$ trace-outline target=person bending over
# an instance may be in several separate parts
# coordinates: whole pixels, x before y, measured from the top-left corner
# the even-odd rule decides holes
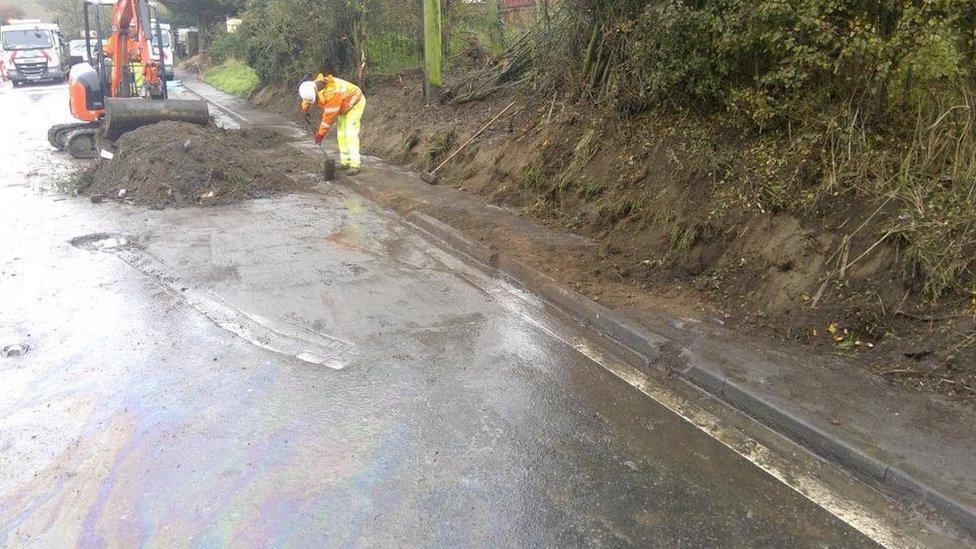
[[[366,101],[361,89],[352,83],[336,78],[330,74],[320,74],[314,80],[303,82],[299,88],[299,94],[302,100],[302,111],[308,115],[313,104],[317,104],[323,111],[321,122],[314,136],[315,143],[320,145],[333,124],[337,121],[337,142],[340,154],[340,169],[347,169],[349,175],[355,175],[360,172],[361,164],[359,134]]]

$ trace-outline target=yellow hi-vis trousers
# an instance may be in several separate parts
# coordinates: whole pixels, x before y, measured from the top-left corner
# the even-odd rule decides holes
[[[361,167],[360,144],[360,136],[361,121],[365,108],[366,99],[362,97],[352,108],[348,113],[339,115],[337,125],[337,142],[340,154],[340,165],[351,168],[357,168]]]
[[[139,62],[130,62],[129,67],[132,72],[137,95],[140,95],[142,92],[142,88],[144,81],[143,64]]]

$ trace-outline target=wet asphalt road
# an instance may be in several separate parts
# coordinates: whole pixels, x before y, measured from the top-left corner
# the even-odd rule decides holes
[[[436,249],[390,215],[337,188],[220,208],[153,211],[62,196],[50,187],[74,165],[49,149],[43,137],[48,125],[68,119],[64,87],[10,90],[0,92],[2,160],[0,164],[0,344],[26,342],[32,349],[23,357],[0,359],[0,544],[47,546],[159,545],[572,546],[578,545],[843,547],[868,545],[872,542],[558,340],[544,328],[563,322],[542,303]]]

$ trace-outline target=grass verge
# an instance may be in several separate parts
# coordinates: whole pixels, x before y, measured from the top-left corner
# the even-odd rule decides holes
[[[256,71],[242,61],[235,59],[229,59],[222,64],[207,70],[203,74],[204,81],[222,91],[241,97],[248,97],[259,85],[259,78]]]

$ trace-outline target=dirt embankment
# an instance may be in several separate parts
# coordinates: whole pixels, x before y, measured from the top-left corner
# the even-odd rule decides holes
[[[771,336],[831,349],[891,380],[968,399],[976,395],[976,327],[972,303],[963,295],[935,303],[924,300],[914,279],[897,265],[898,245],[884,238],[884,205],[854,203],[847,197],[824,197],[818,207],[801,216],[768,212],[760,203],[743,206],[741,197],[731,196],[718,177],[721,155],[688,124],[656,115],[622,121],[600,119],[551,93],[545,97],[519,96],[517,106],[474,144],[441,170],[441,182],[480,196],[497,205],[514,208],[524,216],[589,237],[598,243],[591,253],[538,257],[538,267],[611,305],[637,311],[671,305],[673,310],[719,319],[746,337]],[[392,79],[371,83],[364,125],[365,152],[418,170],[431,168],[515,98],[509,94],[455,106],[424,107],[420,87]]]
[[[224,130],[214,127],[204,127],[178,122],[164,122],[137,129],[122,136],[115,143],[115,150],[113,159],[100,159],[79,176],[78,191],[96,200],[113,199],[156,208],[190,206],[211,206],[309,188],[314,182],[307,174],[315,170],[304,156],[287,145],[287,139],[269,130]]]

